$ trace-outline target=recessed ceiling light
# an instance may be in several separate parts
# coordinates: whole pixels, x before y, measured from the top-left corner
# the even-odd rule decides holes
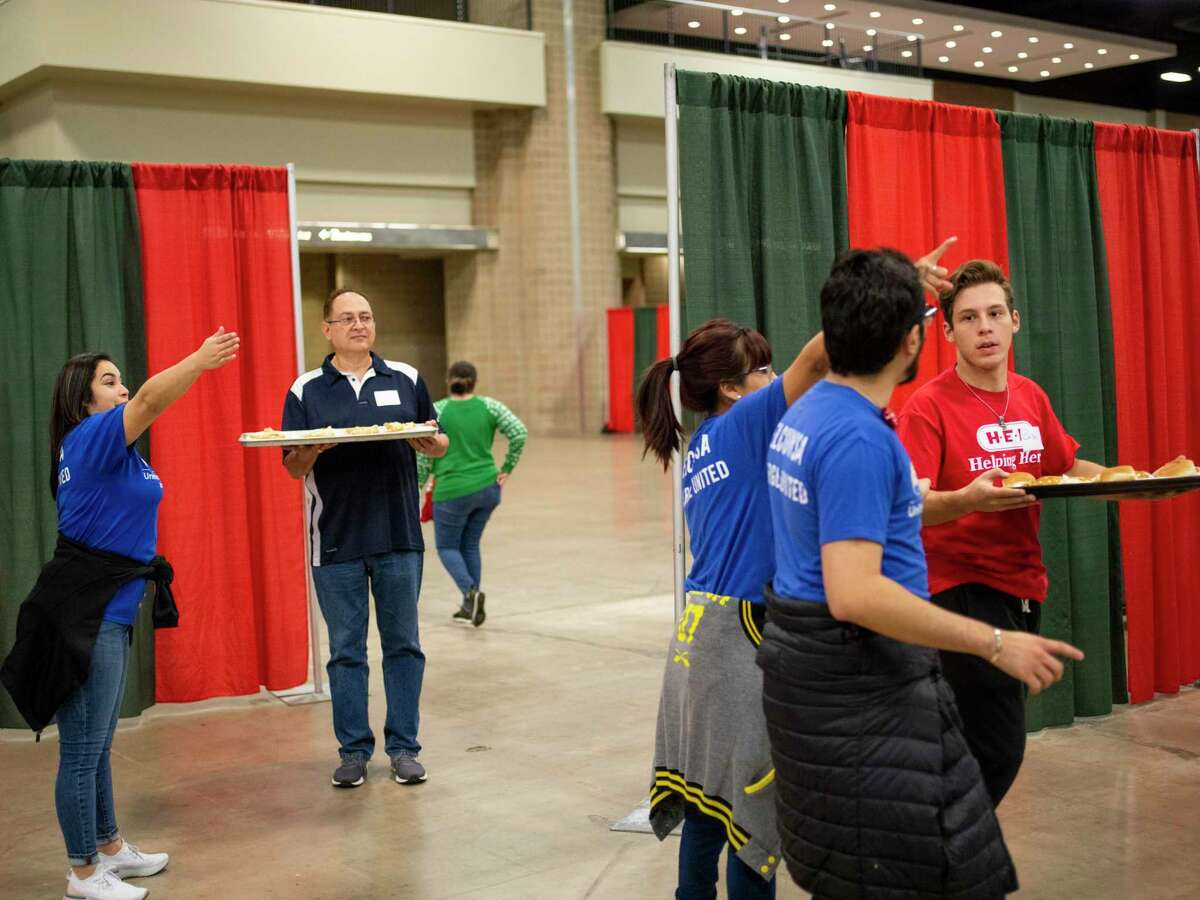
[[[953,25],[953,31],[957,32],[961,32],[965,30],[965,26],[959,24]]]
[[[906,50],[901,52],[901,56],[904,58],[911,58],[913,55],[912,51]]]
[[[917,26],[924,25],[924,19],[917,17],[912,19],[912,24]]]
[[[1084,65],[1085,70],[1086,69],[1090,69],[1094,68],[1094,63],[1090,62],[1086,62]]]
[[[1041,77],[1045,78],[1050,76],[1050,72],[1046,70],[1042,70],[1040,73]]]
[[[1135,61],[1140,59],[1140,54],[1135,53],[1131,53],[1130,55],[1129,53],[1129,59]]]
[[[827,48],[833,46],[833,41],[829,39],[822,40],[822,46]]]
[[[986,46],[982,48],[982,52],[986,54],[989,54],[993,52],[992,48],[988,46]]]
[[[949,40],[945,42],[945,46],[950,49],[953,49],[957,47],[957,42],[953,40]]]
[[[1035,44],[1039,42],[1039,38],[1035,36],[1030,36],[1027,41],[1031,44]]]
[[[1053,57],[1051,61],[1052,61],[1053,64],[1061,64],[1062,60],[1060,57]]]
[[[985,65],[983,61],[981,60],[976,60],[973,64],[975,68],[980,68],[984,66]]]
[[[830,12],[835,11],[837,7],[832,3],[826,3],[823,7],[825,11]]]
[[[918,40],[918,36],[916,35],[908,35],[907,38],[909,42],[914,42]]]
[[[993,30],[990,36],[994,38],[998,38],[1002,37],[1003,32],[999,30]]]
[[[1105,48],[1100,48],[1096,51],[1098,55],[1106,55],[1109,51]]]
[[[743,15],[743,9],[735,9],[731,11],[731,15],[735,17]]]
[[[693,20],[688,22],[688,27],[693,29],[698,28],[702,25],[698,20]]]
[[[867,35],[873,37],[877,34],[877,30],[872,28],[873,29],[867,29],[866,32]]]
[[[836,26],[835,25],[834,23],[830,22],[825,25],[826,30],[834,30]]]
[[[876,10],[877,11],[871,11],[868,15],[872,18],[880,18],[882,14],[881,12]]]
[[[747,33],[747,28],[739,26],[734,29],[734,33],[738,35],[743,35]]]
[[[787,16],[778,16],[777,20],[779,24],[787,24],[790,22],[790,18]]]
[[[1018,58],[1023,60],[1028,58],[1028,52],[1022,51],[1017,54]]]
[[[873,51],[873,45],[863,45],[863,51],[868,53]]]
[[[1063,48],[1067,50],[1072,50],[1076,46],[1072,43],[1068,42],[1063,44]]]
[[[944,55],[937,58],[939,62],[944,64],[950,62],[950,57]]]
[[[1165,81],[1176,83],[1186,83],[1191,81],[1192,77],[1188,73],[1170,71],[1161,73],[1160,78]]]
[[[1019,67],[1015,65],[1008,66],[1008,71],[1011,73],[1015,73],[1019,71]]]
[[[791,35],[788,33],[784,33],[780,35],[780,40],[787,41],[791,39]]]

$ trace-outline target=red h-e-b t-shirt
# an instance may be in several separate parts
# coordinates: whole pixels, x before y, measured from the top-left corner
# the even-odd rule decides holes
[[[1063,474],[1074,465],[1078,443],[1063,429],[1044,391],[1033,381],[1010,371],[1007,378],[1011,395],[1005,416],[1006,428],[999,427],[998,418],[1005,408],[1006,394],[968,388],[953,368],[946,369],[913,395],[899,415],[898,433],[920,478],[930,478],[932,491],[952,491],[962,488],[988,469],[1020,470],[1035,476]],[[1044,601],[1048,586],[1039,539],[1040,508],[1033,506],[1004,512],[972,513],[947,523],[923,528],[922,534],[928,560],[931,593],[935,594],[965,583],[982,583],[1019,598]]]

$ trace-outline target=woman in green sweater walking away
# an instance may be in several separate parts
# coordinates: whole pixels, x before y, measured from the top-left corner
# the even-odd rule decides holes
[[[525,425],[501,401],[474,394],[478,371],[472,363],[459,361],[448,369],[449,396],[434,403],[439,424],[450,439],[450,447],[445,456],[434,460],[418,454],[418,482],[423,487],[434,473],[433,514],[437,550],[440,560],[462,593],[462,603],[452,618],[479,627],[485,620],[485,595],[481,588],[481,537],[491,515],[501,501],[501,489],[520,458],[528,434]],[[497,429],[507,438],[508,446],[503,466],[497,470],[492,449]]]

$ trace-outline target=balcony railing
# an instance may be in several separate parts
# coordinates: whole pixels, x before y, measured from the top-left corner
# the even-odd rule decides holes
[[[819,20],[794,16],[775,10],[763,10],[700,0],[608,0],[608,35],[610,39],[760,58],[822,65],[854,70],[921,77],[923,73],[921,33],[900,32],[844,21],[840,16]]]
[[[314,6],[427,18],[498,27],[526,30],[532,30],[532,15],[531,0],[278,0],[284,2]]]

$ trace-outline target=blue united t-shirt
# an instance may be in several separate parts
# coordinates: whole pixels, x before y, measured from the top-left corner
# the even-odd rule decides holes
[[[883,546],[882,573],[919,597],[929,598],[926,560],[920,534],[923,505],[917,478],[907,453],[878,407],[852,388],[823,381],[808,391],[786,414],[775,429],[767,455],[767,479],[775,552],[774,590],[783,597],[826,603],[820,555],[823,544],[846,540],[865,540]]]
[[[687,589],[763,603],[763,585],[771,579],[773,565],[772,538],[766,487],[762,474],[767,447],[776,424],[787,408],[782,379],[735,402],[726,413],[706,419],[692,436],[683,463],[684,510],[689,532],[693,564],[685,584]]]
[[[133,446],[126,445],[122,405],[112,410],[89,416],[71,430],[63,441],[58,466],[57,506],[59,529],[66,537],[93,549],[119,554],[148,564],[156,554],[157,532],[157,510],[163,495],[162,482]],[[136,579],[119,587],[107,606],[103,619],[127,625],[134,623],[145,588],[146,579]]]

